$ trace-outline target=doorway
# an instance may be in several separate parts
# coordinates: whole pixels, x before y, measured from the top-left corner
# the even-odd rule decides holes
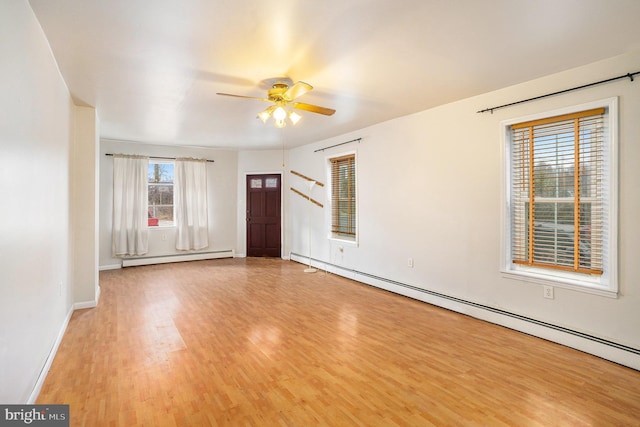
[[[247,175],[246,182],[246,215],[247,257],[281,257],[281,174],[260,174],[258,175]]]

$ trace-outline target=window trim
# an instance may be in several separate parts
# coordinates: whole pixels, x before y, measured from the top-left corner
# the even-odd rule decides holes
[[[338,242],[342,244],[355,246],[359,246],[359,224],[360,226],[359,215],[360,211],[359,204],[359,200],[358,181],[359,177],[358,168],[358,159],[357,150],[338,153],[325,157],[325,160],[327,169],[327,186],[326,186],[328,206],[326,212],[328,236],[329,240]],[[355,184],[355,205],[356,209],[355,220],[355,235],[352,239],[347,236],[333,232],[332,197],[332,159],[337,159],[346,156],[354,156]]]
[[[501,260],[500,271],[503,277],[521,281],[554,286],[609,297],[616,298],[618,293],[617,268],[617,244],[618,226],[617,222],[618,206],[618,97],[604,99],[554,110],[506,120],[500,122],[501,144],[501,216],[500,220],[501,234]],[[597,276],[516,264],[512,263],[511,239],[511,215],[510,211],[511,191],[510,173],[512,161],[510,151],[510,127],[515,124],[569,114],[602,107],[607,110],[605,121],[608,131],[604,145],[605,160],[605,173],[608,181],[607,192],[608,203],[605,207],[605,215],[608,219],[608,231],[602,276]]]

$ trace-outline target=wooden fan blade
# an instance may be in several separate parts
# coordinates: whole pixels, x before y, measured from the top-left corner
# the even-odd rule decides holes
[[[299,81],[289,88],[283,95],[283,99],[288,102],[293,100],[305,94],[313,89],[313,87],[307,83]]]
[[[269,102],[271,102],[272,101],[266,98],[253,97],[249,96],[244,96],[231,94],[223,93],[216,93],[217,95],[233,97],[240,98],[257,100]]]
[[[295,108],[311,112],[325,115],[330,116],[334,114],[336,110],[305,103],[295,102],[290,104]]]

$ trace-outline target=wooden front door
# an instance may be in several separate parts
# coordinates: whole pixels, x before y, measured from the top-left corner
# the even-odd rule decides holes
[[[248,175],[246,183],[247,192],[246,211],[247,257],[281,257],[281,174],[265,174],[263,175]]]

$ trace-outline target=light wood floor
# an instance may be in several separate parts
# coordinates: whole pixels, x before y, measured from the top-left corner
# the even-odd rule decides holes
[[[120,426],[412,426],[476,425],[499,426],[640,426],[640,372],[565,347],[321,272],[311,275],[303,273],[304,265],[273,259],[228,259],[132,268],[100,272],[101,298],[98,308],[75,311],[37,403],[70,403],[71,425]]]

